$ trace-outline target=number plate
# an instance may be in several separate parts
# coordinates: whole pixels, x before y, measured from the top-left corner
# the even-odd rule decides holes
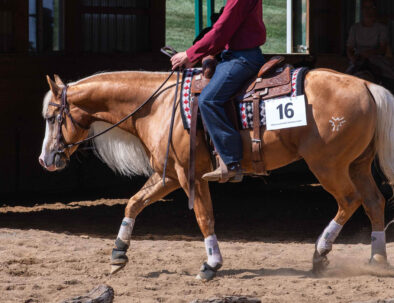
[[[265,102],[266,118],[266,130],[272,130],[289,128],[307,125],[306,116],[305,95],[301,95],[296,97],[289,97],[277,99],[269,100]]]

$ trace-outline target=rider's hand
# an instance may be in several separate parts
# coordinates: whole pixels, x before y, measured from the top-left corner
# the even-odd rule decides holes
[[[173,70],[177,69],[178,67],[182,67],[189,68],[193,66],[194,65],[189,59],[186,52],[180,52],[171,57],[172,69]]]

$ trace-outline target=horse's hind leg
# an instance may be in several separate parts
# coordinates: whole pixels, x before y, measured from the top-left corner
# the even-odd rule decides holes
[[[362,200],[361,195],[352,181],[349,175],[348,168],[344,167],[340,168],[336,167],[316,167],[310,166],[323,187],[334,196],[338,204],[338,210],[336,215],[319,237],[316,243],[313,259],[313,272],[317,274],[324,270],[328,264],[327,254],[332,250],[332,245],[339,234],[343,226],[353,214],[360,205]]]
[[[154,173],[148,180],[140,191],[137,192],[129,201],[125,210],[125,217],[122,222],[117,238],[115,242],[115,247],[112,252],[111,261],[111,274],[115,273],[124,267],[128,261],[126,254],[128,248],[129,248],[132,232],[137,215],[147,206],[155,202],[176,189],[180,187],[178,182],[172,179],[166,178],[166,183],[163,187],[162,178],[158,173]]]
[[[370,220],[372,226],[371,243],[371,262],[376,264],[387,264],[386,245],[384,227],[384,214],[385,200],[378,188],[372,176],[371,169],[371,165],[373,157],[373,153],[371,156],[358,160],[351,165],[350,170],[351,177],[357,188],[363,197],[363,202],[362,204]]]

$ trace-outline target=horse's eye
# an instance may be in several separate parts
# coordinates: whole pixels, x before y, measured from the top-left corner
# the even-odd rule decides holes
[[[59,113],[59,115],[57,115],[57,120],[60,124],[62,121],[62,117]]]
[[[48,119],[47,117],[47,121],[51,124],[54,124],[55,120],[55,117],[50,117]]]

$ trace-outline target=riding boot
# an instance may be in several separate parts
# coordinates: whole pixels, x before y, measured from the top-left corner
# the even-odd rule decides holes
[[[217,181],[220,183],[230,182],[234,183],[241,182],[243,178],[243,172],[241,166],[239,162],[234,162],[227,165],[220,159],[220,164],[218,168],[211,172],[207,173],[202,176],[202,180],[203,179],[207,181]]]

